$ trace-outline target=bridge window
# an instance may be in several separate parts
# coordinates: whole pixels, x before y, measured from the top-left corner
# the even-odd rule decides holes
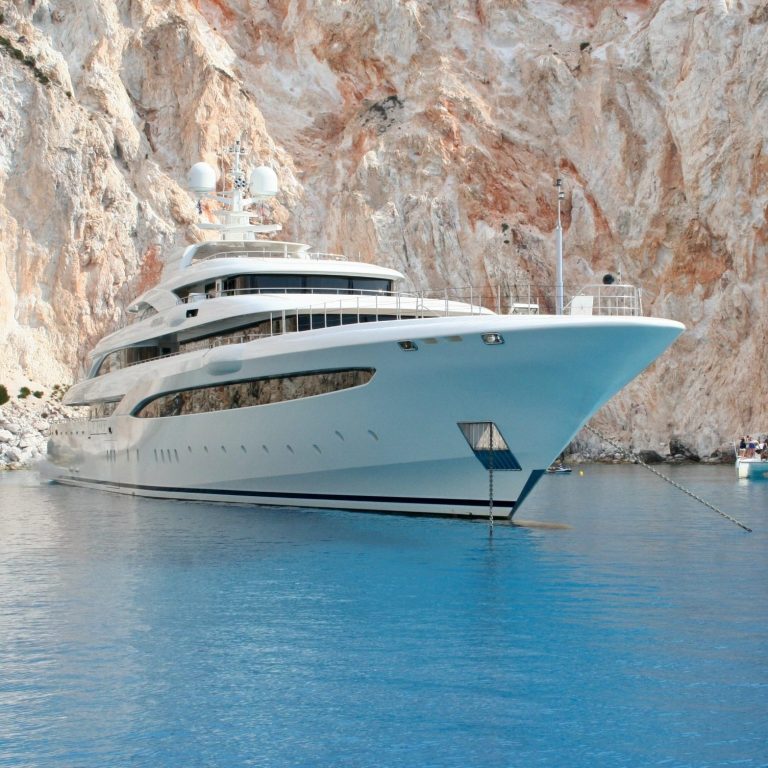
[[[112,401],[107,401],[93,402],[89,404],[89,418],[92,420],[106,418],[112,415],[120,401],[121,400],[116,400]]]
[[[279,274],[249,274],[229,276],[221,280],[221,290],[224,295],[233,295],[253,293],[289,293],[308,292],[345,294],[392,293],[393,281],[382,278],[330,275]],[[177,290],[176,294],[183,298],[200,293],[215,295],[215,284],[211,283],[204,286],[186,286]]]

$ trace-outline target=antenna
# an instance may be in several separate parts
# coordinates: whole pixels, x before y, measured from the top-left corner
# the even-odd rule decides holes
[[[557,189],[557,222],[555,230],[556,242],[556,315],[563,315],[563,296],[564,292],[563,283],[563,234],[561,218],[561,204],[564,199],[563,183],[562,178],[558,176],[555,181],[554,185]]]
[[[199,201],[203,196],[211,197],[223,205],[217,212],[218,222],[202,222],[198,224],[199,228],[218,231],[221,240],[233,240],[238,241],[255,240],[257,235],[263,235],[276,232],[283,228],[278,223],[263,223],[263,203],[265,199],[276,196],[279,190],[277,175],[271,167],[261,166],[253,171],[250,180],[242,162],[246,153],[239,138],[226,152],[232,157],[231,167],[227,174],[222,174],[223,179],[229,179],[229,189],[225,182],[221,191],[217,193],[216,170],[206,163],[197,163],[190,172],[189,185],[192,190],[197,193]],[[250,221],[259,214],[248,211],[249,206],[262,202],[262,223],[255,224]],[[197,209],[201,211],[200,202]]]

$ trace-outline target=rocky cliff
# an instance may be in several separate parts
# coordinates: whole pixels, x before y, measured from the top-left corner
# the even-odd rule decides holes
[[[156,280],[173,247],[198,239],[193,201],[183,187],[188,166],[201,158],[213,163],[220,148],[241,137],[255,159],[275,166],[283,186],[276,212],[289,237],[399,268],[421,289],[473,284],[477,293],[526,281],[553,284],[554,174],[565,179],[565,282],[578,285],[612,272],[643,286],[646,312],[682,320],[690,329],[658,363],[604,409],[594,422],[625,444],[665,452],[671,436],[705,456],[741,430],[768,430],[768,402],[761,383],[767,331],[768,151],[768,0],[324,0],[5,0],[0,10],[0,383],[46,386],[71,381],[91,344],[121,321],[128,300]]]

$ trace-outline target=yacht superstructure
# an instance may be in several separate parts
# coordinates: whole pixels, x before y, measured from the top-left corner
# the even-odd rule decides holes
[[[311,252],[308,245],[269,239],[280,226],[254,222],[248,205],[276,194],[276,176],[269,167],[257,168],[248,180],[240,168],[242,149],[234,145],[231,190],[216,194],[214,170],[202,163],[193,168],[190,185],[199,194],[214,194],[226,207],[219,222],[205,225],[219,232],[219,238],[189,246],[159,284],[132,303],[135,321],[101,340],[91,354],[87,376],[68,391],[65,403],[89,407],[89,418],[54,425],[48,454],[60,482],[146,496],[433,515],[489,516],[489,475],[493,476],[493,515],[509,518],[570,439],[602,404],[652,362],[684,328],[677,322],[640,316],[613,292],[608,316],[582,311],[558,315],[500,314],[473,301],[400,292],[403,275],[396,270]]]

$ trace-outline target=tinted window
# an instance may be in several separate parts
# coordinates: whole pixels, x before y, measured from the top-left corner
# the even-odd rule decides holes
[[[336,290],[349,288],[349,278],[340,276],[328,276],[318,275],[316,276],[308,276],[306,280],[307,287],[316,288],[331,289]]]
[[[293,292],[299,290],[303,287],[303,277],[299,275],[281,275],[263,275],[253,276],[256,280],[256,286],[266,292],[282,292],[286,290]]]
[[[232,293],[265,292],[297,292],[301,290],[326,291],[334,293],[392,292],[392,282],[386,279],[327,275],[265,274],[247,274],[230,276],[222,280],[223,292]],[[205,286],[205,292],[211,294],[216,286],[212,283]],[[177,295],[183,295],[190,289],[179,289]]]
[[[352,279],[352,288],[357,291],[374,291],[391,292],[391,281],[375,278],[370,278],[356,277]]]
[[[367,384],[374,375],[374,369],[349,369],[299,374],[269,378],[252,379],[225,384],[171,392],[156,397],[140,406],[133,414],[138,417],[152,418],[194,414],[275,403],[330,393]]]
[[[89,419],[97,419],[109,417],[115,410],[120,401],[104,401],[90,404],[89,409]]]

